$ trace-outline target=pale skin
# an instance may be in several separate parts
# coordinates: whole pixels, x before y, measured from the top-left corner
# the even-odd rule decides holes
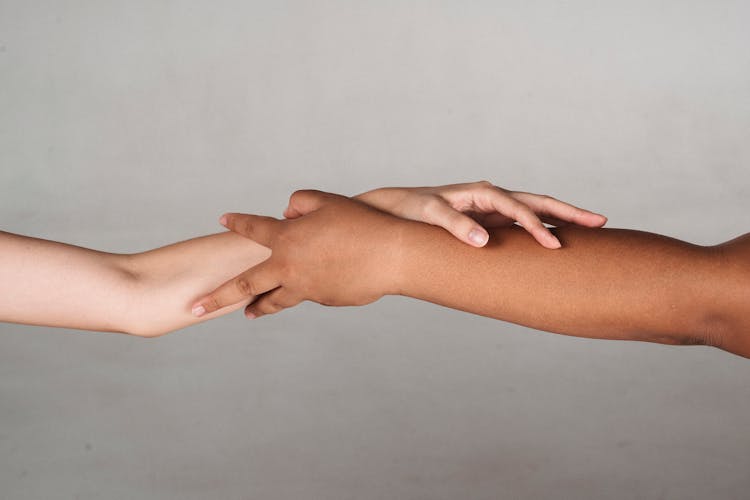
[[[699,246],[652,233],[620,229],[594,229],[569,226],[553,230],[563,247],[552,252],[543,248],[517,226],[491,230],[490,243],[479,249],[460,243],[440,228],[393,217],[360,202],[336,195],[314,191],[303,191],[293,194],[286,212],[287,220],[243,214],[227,214],[221,219],[226,227],[272,249],[272,256],[198,300],[192,310],[198,315],[211,313],[251,297],[259,297],[245,309],[249,318],[275,313],[305,300],[336,306],[368,304],[387,294],[410,296],[445,306],[553,332],[591,338],[646,341],[677,345],[708,344],[750,358],[750,234],[713,246]]]
[[[0,321],[100,331],[122,332],[144,337],[153,337],[231,312],[244,306],[243,302],[198,319],[190,311],[190,303],[196,299],[201,289],[214,287],[247,267],[248,262],[257,263],[268,257],[270,251],[261,245],[229,232],[194,239],[146,252],[131,255],[107,253],[55,242],[0,232],[0,290],[4,300],[0,304]],[[205,262],[209,270],[199,270],[194,266],[197,261]]]
[[[249,304],[255,297],[246,296],[219,310],[198,317],[191,313],[191,307],[201,294],[222,284],[248,267],[265,261],[272,252],[266,247],[232,232],[210,235],[131,255],[101,252],[66,244],[8,233],[0,233],[0,321],[101,331],[123,332],[143,337],[154,337],[231,312]],[[468,237],[471,231],[485,231],[480,224],[462,212],[469,213],[488,227],[511,224],[516,220],[524,221],[542,245],[552,248],[557,246],[540,221],[558,219],[594,227],[605,223],[604,217],[556,200],[542,208],[540,204],[549,197],[508,191],[481,182],[432,188],[385,188],[362,194],[358,197],[381,210],[405,217],[442,226],[470,245],[482,245]]]

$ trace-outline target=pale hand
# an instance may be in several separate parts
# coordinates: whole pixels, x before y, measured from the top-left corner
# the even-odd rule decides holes
[[[356,198],[372,206],[402,218],[423,222],[442,227],[464,242],[477,247],[484,246],[488,240],[487,228],[509,226],[517,222],[527,230],[542,246],[552,249],[561,247],[559,241],[542,223],[547,223],[559,227],[570,223],[588,227],[602,227],[608,219],[602,215],[579,208],[546,195],[512,191],[494,185],[487,181],[431,187],[414,187],[410,188],[396,187],[382,188],[360,194]],[[284,215],[289,218],[298,216],[290,206]]]

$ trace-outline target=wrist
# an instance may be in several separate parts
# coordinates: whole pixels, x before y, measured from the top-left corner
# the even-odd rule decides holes
[[[358,200],[367,204],[371,204],[377,198],[379,193],[383,188],[375,188],[377,189],[370,190],[356,195],[351,198]]]
[[[385,295],[392,295],[411,296],[414,280],[416,256],[415,251],[420,245],[419,236],[422,230],[427,229],[425,224],[401,219],[392,229],[389,234],[390,245],[388,250],[389,260],[387,285]]]
[[[424,299],[426,294],[440,275],[441,280],[445,280],[445,272],[444,263],[446,259],[456,258],[456,252],[477,252],[483,249],[473,249],[456,239],[441,227],[419,222],[401,219],[399,224],[392,229],[391,233],[392,259],[389,276],[388,294]]]

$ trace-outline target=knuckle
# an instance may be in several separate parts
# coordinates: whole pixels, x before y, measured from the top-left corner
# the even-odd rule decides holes
[[[294,191],[290,197],[290,201],[297,201],[316,196],[322,195],[324,193],[320,191],[312,189],[301,189]]]
[[[537,230],[547,232],[548,230],[544,225],[544,224],[539,217],[537,217],[534,213],[530,218],[530,223],[529,221],[530,226],[537,229]]]
[[[437,214],[437,212],[443,203],[441,199],[436,195],[429,195],[426,200],[422,204],[420,212],[422,217],[426,219],[431,217]]]
[[[495,186],[489,181],[487,180],[481,180],[476,182],[473,184],[477,187],[481,187],[486,188],[490,187],[491,188]]]
[[[523,205],[519,210],[518,220],[526,226],[531,227],[543,227],[542,223],[538,216],[530,209],[527,206]]]
[[[277,312],[284,308],[283,307],[278,301],[274,299],[275,300],[269,300],[267,304],[270,311]]]
[[[255,295],[253,290],[254,288],[251,282],[247,278],[241,277],[236,280],[235,283],[237,289],[242,295],[247,296]]]
[[[290,195],[288,204],[292,207],[296,207],[304,203],[304,201],[310,194],[310,190],[305,189],[301,189],[295,191]]]
[[[293,192],[290,197],[290,201],[294,201],[305,196],[309,194],[310,190],[305,189],[301,189]]]
[[[220,302],[216,296],[210,296],[208,299],[207,303],[209,307],[209,310],[215,310],[213,311],[220,309],[222,306]]]
[[[477,195],[488,200],[495,200],[504,199],[508,198],[508,192],[501,188],[497,187],[493,185],[487,185],[489,186],[484,186],[477,189]]]
[[[525,204],[517,200],[513,200],[510,205],[509,209],[511,213],[511,215],[519,221],[523,220],[528,219],[529,214],[530,210]]]
[[[242,223],[241,225],[242,231],[243,234],[247,236],[252,236],[254,232],[254,226],[252,222],[249,218],[245,218]]]
[[[281,309],[273,302],[269,300],[265,300],[257,306],[258,310],[265,314],[273,314]]]
[[[553,209],[558,202],[559,201],[555,198],[551,196],[547,195],[541,195],[541,201],[540,201],[542,208],[548,211]]]

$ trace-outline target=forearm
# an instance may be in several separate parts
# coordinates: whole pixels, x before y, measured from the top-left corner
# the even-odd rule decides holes
[[[128,257],[128,267],[135,276],[137,293],[130,297],[132,310],[139,314],[127,322],[134,333],[145,336],[155,336],[226,314],[247,305],[254,297],[232,306],[198,318],[191,311],[191,304],[206,290],[219,285],[238,273],[267,259],[271,253],[269,249],[231,232],[226,232],[192,239]]]
[[[518,227],[493,231],[488,246],[477,250],[456,241],[443,231],[428,226],[411,224],[403,234],[399,293],[451,307],[547,331],[592,338],[642,340],[666,343],[710,343],[750,357],[750,349],[742,339],[748,327],[744,313],[750,304],[750,270],[747,244],[741,242],[718,247],[700,247],[651,233],[613,229],[560,228],[554,231],[564,245],[562,249],[551,251],[540,247]]]
[[[202,290],[218,285],[250,264],[264,260],[270,253],[266,248],[232,233],[224,233],[194,239],[135,255],[123,255],[100,252],[70,245],[0,232],[2,255],[0,262],[0,290],[4,299],[0,304],[0,321],[103,331],[127,332],[145,336],[154,336],[223,314],[243,306],[238,305],[198,319],[191,314],[190,305]]]

